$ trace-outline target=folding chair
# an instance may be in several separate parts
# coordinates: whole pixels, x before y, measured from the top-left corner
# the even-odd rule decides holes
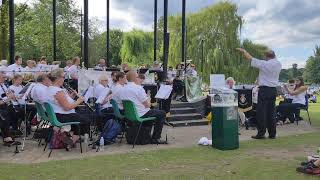
[[[121,143],[123,138],[126,131],[126,127],[125,116],[122,115],[120,111],[119,107],[116,101],[112,99],[111,98],[111,102],[110,100],[112,106],[116,122],[117,120],[121,126],[121,132],[120,143]]]
[[[305,106],[297,108],[296,111],[305,110],[307,112],[309,123],[311,126],[311,122],[310,115],[308,109],[309,108],[308,95],[306,95],[305,98]],[[296,121],[297,126],[298,124],[299,119],[296,117],[296,113],[294,113],[294,118]]]
[[[44,105],[48,118],[49,121],[53,127],[58,127],[60,130],[63,126],[72,125],[77,125],[78,127],[79,133],[80,131],[80,122],[73,122],[63,123],[59,122],[53,110],[52,106],[49,103],[45,102]],[[52,152],[52,148],[51,145],[53,136],[53,132],[52,130],[49,137],[50,141],[50,152],[48,157],[50,157]],[[81,154],[82,152],[82,146],[81,139],[81,135],[79,135],[80,148]]]
[[[140,123],[137,134],[136,135],[133,144],[133,148],[134,148],[137,138],[140,132],[141,127],[143,123],[143,122],[156,120],[156,117],[141,118],[138,114],[135,106],[133,102],[129,100],[125,100],[121,101],[123,102],[125,118],[135,123]]]

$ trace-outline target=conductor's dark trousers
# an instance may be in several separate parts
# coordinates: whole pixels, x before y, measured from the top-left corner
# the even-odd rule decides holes
[[[266,132],[267,129],[270,137],[275,137],[276,135],[276,129],[275,108],[275,103],[276,99],[277,91],[275,87],[260,86],[259,89],[258,95],[257,114],[257,126],[258,132],[257,136],[264,136]]]

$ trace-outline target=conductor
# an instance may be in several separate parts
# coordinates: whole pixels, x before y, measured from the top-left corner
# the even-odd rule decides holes
[[[265,137],[266,129],[268,129],[269,137],[271,139],[276,139],[276,131],[275,108],[275,104],[277,93],[276,86],[278,86],[279,76],[282,67],[281,63],[277,59],[275,53],[271,50],[266,51],[265,56],[267,60],[260,60],[252,57],[246,50],[241,48],[236,49],[241,52],[247,60],[251,61],[251,66],[259,69],[258,83],[259,87],[258,97],[257,112],[257,131],[258,129],[257,135],[251,137],[254,139],[264,139]]]

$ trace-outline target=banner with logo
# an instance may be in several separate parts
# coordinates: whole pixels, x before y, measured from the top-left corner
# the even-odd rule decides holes
[[[252,89],[236,89],[234,90],[238,92],[238,109],[243,112],[246,112],[251,110],[252,108]]]
[[[202,78],[200,77],[193,77],[189,76],[191,77],[186,77],[185,79],[186,97],[188,101],[189,102],[193,102],[201,99],[202,95],[202,89],[201,91],[202,83]]]
[[[98,84],[99,84],[99,80],[100,76],[105,75],[107,75],[109,78],[109,82],[111,82],[111,73],[113,72],[107,71],[99,71],[89,70],[81,69],[79,73],[78,84],[78,91],[81,95],[82,94],[91,86],[94,86]]]

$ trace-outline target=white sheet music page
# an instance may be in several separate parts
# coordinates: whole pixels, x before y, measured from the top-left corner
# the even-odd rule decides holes
[[[98,98],[96,102],[98,104],[102,104],[102,103],[110,92],[110,88],[105,88],[109,90],[104,90],[102,94],[101,92],[101,94]]]
[[[159,89],[155,97],[155,98],[160,99],[168,99],[171,93],[173,88],[172,89],[172,85],[165,85],[161,84]]]

